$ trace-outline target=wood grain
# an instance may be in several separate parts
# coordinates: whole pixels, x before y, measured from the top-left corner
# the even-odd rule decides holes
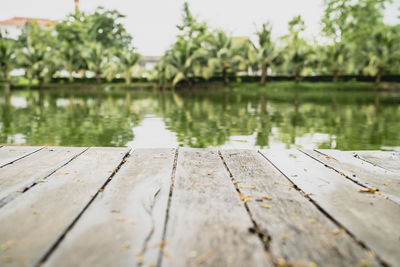
[[[64,147],[46,147],[27,157],[17,161],[14,163],[1,168],[0,177],[0,207],[5,205],[18,196],[25,190],[35,183],[44,181],[47,177],[55,171],[60,168],[87,149],[88,148],[82,148],[74,147],[70,148]]]
[[[354,153],[354,156],[371,163],[371,164],[379,166],[392,171],[395,172],[400,172],[400,152],[378,151],[354,151],[352,152],[347,152],[350,153]]]
[[[43,256],[50,251],[52,247],[84,209],[89,202],[107,180],[122,160],[128,149],[124,148],[91,148],[80,156],[78,161],[73,161],[53,174],[44,182],[39,184],[23,194],[12,202],[0,209],[0,242],[1,246],[0,255],[0,265],[13,266],[32,266],[38,264]]]
[[[4,146],[0,148],[0,168],[1,168],[16,161],[32,154],[39,150],[43,149],[43,147],[37,146]]]
[[[253,225],[248,214],[235,189],[221,159],[216,151],[190,149],[184,148],[179,150],[179,154],[174,186],[167,225],[164,252],[162,260],[162,266],[172,266],[176,267],[185,266],[272,266],[266,254],[261,240],[255,235],[249,232]]]
[[[400,216],[400,206],[378,194],[362,193],[359,190],[363,188],[312,158],[297,150],[262,150],[262,154],[282,172],[299,188],[305,193],[328,215],[333,218],[352,234],[358,240],[374,251],[385,263],[395,266],[400,262]]]
[[[367,251],[365,250],[347,234],[338,230],[341,229],[323,213],[319,211],[315,205],[293,187],[292,183],[255,151],[225,150],[221,153],[240,190],[244,195],[254,220],[270,237],[269,244],[270,251],[276,262],[284,262],[288,265],[299,266],[311,266],[315,264],[319,266],[356,266],[363,261],[368,262],[374,266],[379,266],[378,262],[369,256]]]
[[[335,150],[322,150],[320,151],[304,150],[305,153],[329,166],[330,168],[334,169],[339,173],[348,178],[369,188],[378,190],[394,201],[400,204],[400,174],[397,174],[390,171],[361,160],[353,156],[352,154]]]
[[[171,173],[174,163],[175,149],[148,149],[146,150],[135,150],[121,169],[108,185],[99,197],[91,205],[68,234],[58,248],[45,263],[44,266],[135,266],[141,264],[145,266],[155,266],[160,252],[171,182]]]

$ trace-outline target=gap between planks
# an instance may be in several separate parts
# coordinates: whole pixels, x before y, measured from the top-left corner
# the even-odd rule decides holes
[[[119,164],[114,170],[114,171],[104,183],[100,189],[96,191],[94,195],[77,216],[73,220],[70,225],[67,226],[67,227],[55,242],[49,249],[40,259],[35,266],[36,267],[41,267],[56,249],[63,240],[67,234],[74,226],[79,220],[84,213],[98,196],[106,187],[108,184],[121,168],[126,161],[129,156],[133,153],[133,150],[129,150],[124,156]]]

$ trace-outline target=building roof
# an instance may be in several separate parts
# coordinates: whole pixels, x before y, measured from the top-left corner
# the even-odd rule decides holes
[[[0,25],[7,26],[18,26],[23,27],[28,22],[37,22],[40,28],[41,27],[51,26],[53,25],[57,23],[58,22],[48,19],[38,18],[18,17],[13,17],[13,18],[1,21],[0,20]]]

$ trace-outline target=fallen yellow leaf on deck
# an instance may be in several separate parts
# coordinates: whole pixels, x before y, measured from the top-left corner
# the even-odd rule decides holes
[[[1,250],[4,251],[8,249],[13,246],[13,245],[17,243],[17,240],[16,239],[12,239],[7,241],[1,245]]]
[[[120,248],[120,251],[125,250],[129,248],[130,248],[130,243],[131,242],[127,241],[125,242],[124,242]]]
[[[263,203],[259,205],[264,208],[271,209],[272,207],[273,206],[269,205]]]
[[[256,186],[240,186],[240,188],[245,189],[256,189]]]
[[[277,184],[286,186],[291,187],[295,187],[291,184],[287,184],[275,181],[274,180],[274,184]]]
[[[374,194],[376,191],[376,189],[366,188],[368,189],[360,189],[359,192],[364,193],[369,193]]]
[[[201,256],[195,259],[195,263],[199,265],[203,263],[209,259],[212,255],[212,253],[213,252],[209,251],[207,252]]]
[[[164,247],[166,244],[166,240],[162,240],[161,242],[154,245],[152,246],[155,247]]]

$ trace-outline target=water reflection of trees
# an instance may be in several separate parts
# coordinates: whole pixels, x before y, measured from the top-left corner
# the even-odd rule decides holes
[[[1,105],[1,110],[2,126],[0,130],[0,143],[21,143],[21,141],[15,140],[16,136],[23,134],[26,144],[35,145],[93,146],[124,146],[126,143],[134,138],[132,127],[139,123],[139,116],[130,110],[131,104],[130,98],[126,97],[117,99],[110,96],[99,94],[73,95],[75,94],[59,94],[42,92],[26,93],[18,93],[18,96],[26,100],[25,104],[21,107],[14,107],[10,102],[10,96],[5,96],[5,101]]]
[[[324,137],[313,141],[321,148],[354,149],[380,149],[384,146],[389,147],[399,146],[400,142],[400,111],[399,98],[373,93],[344,93],[324,94],[307,92],[298,94],[245,92],[239,93],[202,91],[185,93],[125,92],[77,92],[49,91],[35,92],[22,91],[0,96],[0,143],[22,143],[34,145],[95,146],[123,146],[134,139],[132,128],[138,125],[146,113],[156,114],[163,119],[168,129],[176,134],[179,144],[192,147],[204,147],[224,145],[233,136],[253,136],[258,147],[269,147],[272,142],[280,142],[288,146],[301,143],[300,139],[305,138],[306,142],[311,142],[308,138],[319,135]],[[16,98],[24,101],[18,105],[12,103]]]
[[[400,124],[398,120],[400,113],[398,98],[382,97],[376,94],[367,94],[362,98],[359,93],[352,94],[340,93],[315,99],[312,95],[295,95],[284,99],[274,96],[264,94],[250,95],[233,95],[225,93],[217,94],[168,94],[160,98],[159,113],[165,118],[165,122],[168,128],[177,134],[178,141],[184,145],[194,147],[203,147],[223,145],[233,136],[248,135],[256,134],[255,145],[262,147],[268,147],[272,138],[289,146],[297,143],[298,137],[311,136],[322,133],[326,138],[316,141],[319,148],[355,149],[380,149],[384,146],[394,147],[400,145]]]

